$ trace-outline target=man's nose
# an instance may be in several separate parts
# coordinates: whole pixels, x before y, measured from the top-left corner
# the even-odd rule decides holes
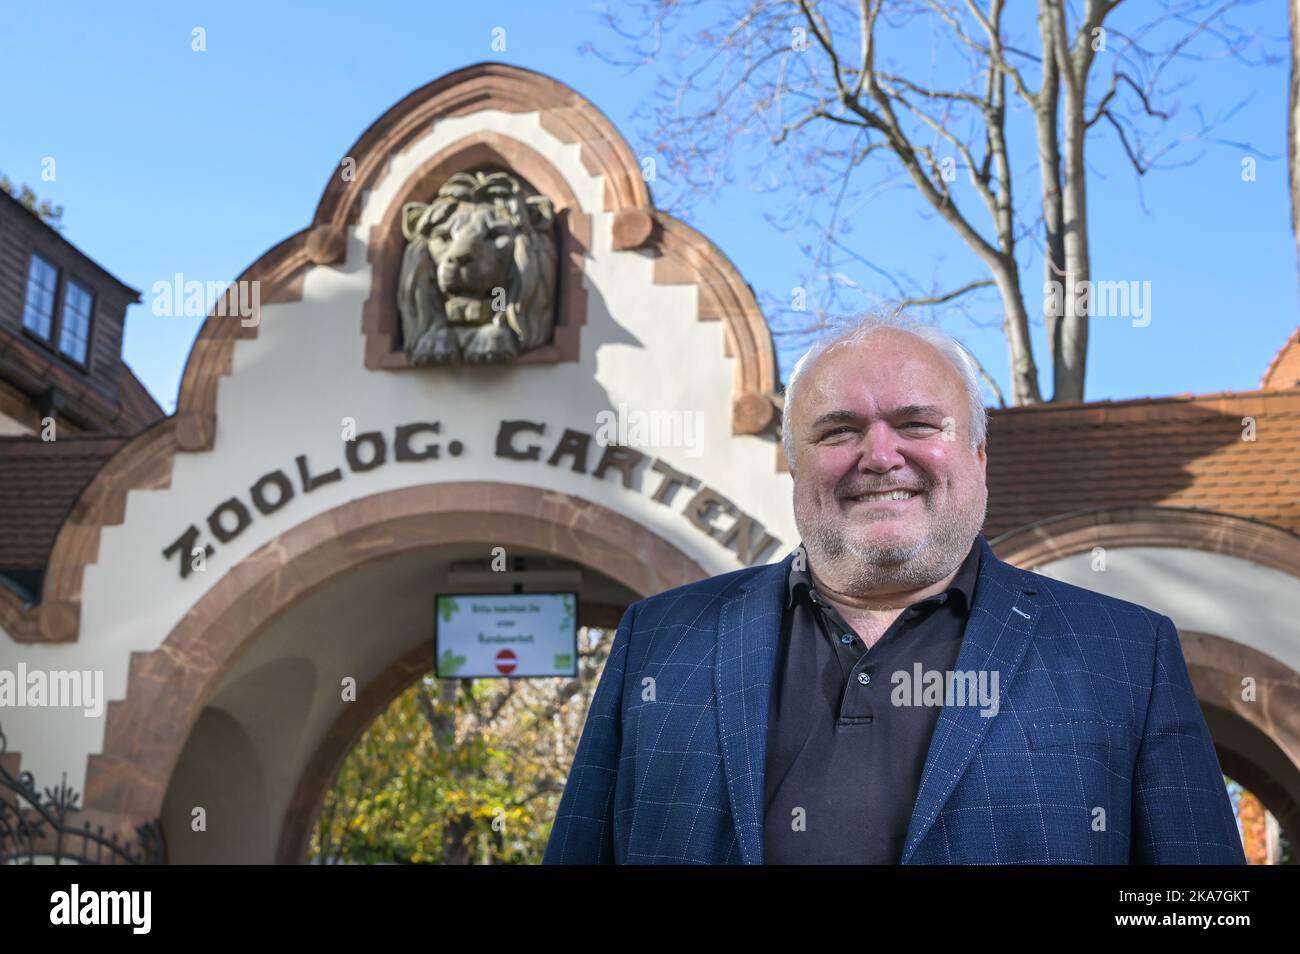
[[[870,425],[865,431],[859,463],[859,469],[882,473],[901,466],[906,462],[899,451],[900,437],[887,422],[879,421]]]

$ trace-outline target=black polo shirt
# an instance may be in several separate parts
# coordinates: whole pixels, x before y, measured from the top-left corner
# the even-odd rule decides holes
[[[815,591],[809,572],[791,566],[770,704],[764,792],[764,864],[897,864],[900,860],[932,734],[942,708],[937,705],[894,705],[895,686],[904,676],[914,684],[914,666],[946,673],[955,667],[978,577],[980,549],[976,541],[946,591],[908,606],[870,651],[834,607]]]

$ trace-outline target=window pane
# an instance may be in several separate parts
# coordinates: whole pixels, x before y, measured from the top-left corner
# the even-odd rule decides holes
[[[92,298],[90,291],[74,280],[69,279],[66,286],[64,304],[61,321],[60,350],[78,362],[85,363],[91,316]]]
[[[23,320],[23,325],[47,341],[51,336],[58,271],[52,264],[39,256],[34,254],[31,258]]]

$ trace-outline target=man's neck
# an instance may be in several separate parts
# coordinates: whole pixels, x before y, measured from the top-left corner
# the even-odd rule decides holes
[[[809,573],[819,594],[832,604],[843,618],[861,638],[868,650],[874,645],[908,606],[945,591],[952,585],[963,563],[959,563],[957,567],[942,580],[918,589],[903,589],[865,594],[852,594],[840,592],[825,582],[809,564]]]

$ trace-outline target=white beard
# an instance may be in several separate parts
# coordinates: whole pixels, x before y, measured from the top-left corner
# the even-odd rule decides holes
[[[912,592],[933,585],[954,572],[964,559],[985,521],[987,509],[986,491],[979,509],[940,515],[930,523],[930,531],[916,544],[862,545],[846,537],[840,526],[810,521],[795,507],[795,519],[816,576],[837,592],[850,596],[866,597],[897,591]]]

